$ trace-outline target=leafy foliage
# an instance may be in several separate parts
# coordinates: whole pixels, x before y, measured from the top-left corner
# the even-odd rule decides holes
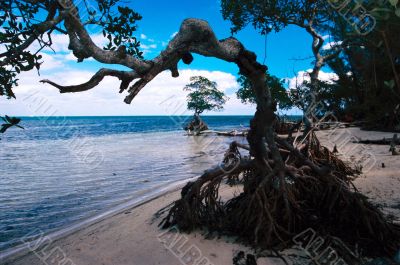
[[[383,2],[368,1],[365,6],[377,21],[375,30],[365,36],[352,35],[352,42],[354,44],[346,48],[342,55],[328,64],[331,69],[338,75],[339,79],[334,85],[335,89],[331,91],[333,96],[339,97],[342,93],[342,98],[343,104],[340,105],[340,112],[359,120],[365,120],[368,128],[398,130],[400,129],[400,113],[399,109],[400,95],[400,82],[399,78],[400,70],[400,29],[399,27],[400,19],[395,13],[396,5],[395,1]],[[331,36],[336,41],[341,40],[349,36],[350,29],[348,23],[342,23],[338,20],[336,24],[330,28]],[[345,94],[341,92],[347,90]]]
[[[0,3],[0,42],[0,70],[0,96],[15,97],[12,88],[18,85],[17,78],[19,73],[35,69],[39,71],[42,57],[40,53],[43,49],[52,47],[52,37],[55,34],[62,34],[67,35],[67,30],[62,22],[65,18],[65,12],[71,12],[74,10],[62,0],[56,1],[2,0]],[[82,1],[78,11],[81,18],[86,18],[82,23],[93,32],[102,32],[109,41],[104,50],[115,50],[123,46],[128,54],[141,58],[143,53],[139,51],[140,42],[132,35],[137,28],[136,22],[141,19],[140,15],[127,7],[117,6],[118,0],[99,0],[95,1]],[[86,58],[85,54],[73,54],[81,61]]]
[[[272,1],[256,0],[222,0],[221,3],[223,18],[232,22],[233,25],[232,32],[236,32],[242,29],[246,26],[250,24],[257,29],[263,34],[265,34],[273,30],[275,31],[279,31],[290,24],[294,24],[302,26],[308,23],[312,20],[317,24],[321,21],[325,20],[329,15],[329,6],[327,1],[321,0],[302,1],[300,0],[276,0]]]
[[[278,105],[280,109],[289,109],[294,106],[291,100],[284,86],[284,81],[279,79],[275,76],[271,75],[267,72],[266,74],[267,78],[267,84],[270,90],[271,95]],[[241,75],[237,80],[241,86],[236,93],[238,99],[242,100],[242,103],[249,104],[255,104],[255,96],[251,86],[250,82],[245,76]]]
[[[318,92],[315,99],[318,103],[316,110],[317,115],[329,112],[335,114],[337,118],[342,119],[350,117],[350,120],[365,120],[374,128],[384,128],[400,130],[400,64],[400,4],[398,0],[382,1],[362,1],[362,6],[377,22],[374,30],[367,35],[360,35],[350,21],[357,22],[354,18],[344,17],[354,15],[350,10],[355,7],[356,1],[350,1],[343,10],[333,10],[326,0],[301,1],[281,0],[268,1],[256,0],[222,0],[221,4],[223,17],[233,23],[232,31],[235,32],[250,24],[264,34],[273,31],[278,31],[290,24],[302,27],[313,36],[313,52],[315,59],[313,72],[318,74],[318,67],[328,66],[339,76],[338,81],[327,83],[312,79],[313,84],[305,82],[296,92],[301,96],[310,92],[310,87],[314,87],[313,92]],[[330,41],[339,44],[331,49],[323,50],[322,44],[322,35],[330,35]],[[292,98],[296,106],[304,102],[302,109],[306,109],[310,103]],[[240,98],[249,98],[248,91],[242,89],[239,93]],[[318,59],[323,59],[318,66]]]
[[[190,78],[190,83],[184,87],[184,90],[190,92],[187,96],[187,107],[189,110],[193,110],[196,114],[200,114],[205,111],[216,110],[222,110],[223,106],[226,102],[228,98],[217,88],[217,83],[210,80],[204,77],[200,76],[194,76]]]
[[[128,54],[141,58],[143,54],[139,49],[140,43],[133,35],[137,28],[136,21],[140,20],[142,19],[141,15],[135,12],[131,8],[119,6],[117,8],[119,14],[118,15],[112,12],[112,7],[115,6],[118,0],[102,0],[97,2],[99,11],[103,13],[100,19],[96,19],[96,10],[89,11],[91,22],[100,25],[103,29],[103,36],[108,38],[109,42],[104,48],[106,50],[115,50],[122,45],[124,45]]]
[[[4,133],[10,128],[14,126],[19,128],[24,129],[22,126],[18,125],[21,121],[21,119],[20,118],[10,117],[6,115],[4,116],[6,117],[0,117],[4,122],[4,124],[2,124],[0,129],[0,133]]]

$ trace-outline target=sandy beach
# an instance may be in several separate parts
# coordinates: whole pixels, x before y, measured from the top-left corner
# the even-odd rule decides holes
[[[31,245],[31,251],[25,255],[16,256],[1,262],[1,264],[26,265],[56,264],[97,265],[141,265],[170,264],[227,265],[231,264],[234,257],[242,250],[245,254],[254,252],[248,247],[235,243],[234,239],[225,237],[211,239],[207,239],[199,232],[188,234],[177,233],[175,229],[168,231],[163,231],[158,228],[159,219],[153,217],[156,212],[180,197],[180,191],[175,190],[140,206],[122,212],[54,241],[43,240],[44,245]],[[331,150],[336,145],[340,155],[343,159],[363,168],[363,173],[354,182],[355,186],[364,194],[368,196],[373,203],[378,205],[397,222],[400,222],[400,178],[399,174],[400,160],[398,156],[393,156],[388,152],[389,146],[366,145],[352,143],[357,139],[379,139],[392,137],[394,133],[372,132],[361,131],[358,127],[325,131],[321,131],[317,133],[321,142]],[[262,265],[286,264],[279,258],[258,258],[257,264]],[[223,193],[240,192],[235,188],[223,187]]]

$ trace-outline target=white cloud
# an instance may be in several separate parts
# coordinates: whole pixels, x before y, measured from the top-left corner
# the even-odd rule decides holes
[[[65,66],[63,58],[64,60],[64,58],[60,56],[52,56],[46,53],[42,53],[42,59],[39,61],[43,61],[40,68],[41,71],[54,70],[62,68],[66,67]]]
[[[0,114],[6,113],[12,115],[21,116],[52,115],[46,109],[56,110],[57,115],[169,115],[190,114],[186,109],[186,93],[182,89],[189,81],[190,77],[196,75],[202,75],[218,83],[219,88],[225,92],[237,90],[239,86],[236,81],[236,77],[229,73],[218,71],[196,70],[181,70],[179,78],[172,78],[170,72],[166,71],[158,76],[143,89],[129,106],[123,102],[126,93],[118,94],[120,83],[118,79],[110,77],[103,80],[98,87],[87,92],[60,94],[57,89],[47,84],[40,83],[40,79],[49,79],[63,85],[69,85],[82,83],[88,81],[95,72],[91,71],[70,68],[69,61],[76,59],[68,48],[68,37],[60,34],[55,34],[53,38],[53,48],[56,53],[48,50],[42,53],[44,63],[41,67],[41,76],[38,76],[36,71],[25,72],[19,75],[19,86],[14,89],[18,100],[7,100],[0,96]],[[244,105],[237,99],[235,93],[230,93],[228,101],[223,112],[213,112],[209,114],[254,114],[255,106]],[[93,39],[100,47],[108,41],[101,35],[94,35]],[[142,44],[142,48],[146,53],[158,48],[154,42],[150,44]],[[48,108],[41,107],[40,101],[52,106]],[[35,103],[29,102],[33,98],[39,98]]]
[[[14,89],[17,97],[17,101],[0,98],[0,112],[18,116],[52,115],[55,111],[59,115],[176,115],[192,114],[186,110],[186,92],[182,88],[188,83],[191,76],[202,75],[218,83],[218,88],[226,92],[231,89],[236,90],[238,86],[235,75],[219,71],[193,70],[181,70],[179,78],[172,78],[170,72],[163,72],[145,87],[133,101],[130,106],[122,102],[127,93],[118,94],[120,82],[116,78],[108,77],[97,87],[89,91],[77,93],[59,94],[58,90],[49,85],[39,83],[39,79],[50,79],[64,85],[78,84],[86,81],[95,73],[88,71],[82,71],[66,68],[55,72],[50,75],[43,75],[39,78],[35,72],[23,73],[20,77],[20,85]],[[254,114],[255,106],[244,105],[237,99],[235,94],[231,94],[223,112],[213,112],[207,114]]]
[[[70,51],[68,48],[69,43],[69,39],[67,35],[61,34],[52,34],[51,38],[52,42],[51,48],[47,47],[42,50],[42,53],[48,53],[52,54],[57,53],[70,53]],[[100,47],[102,47],[107,44],[108,40],[101,34],[92,34],[91,37],[94,43]],[[40,49],[39,43],[36,41],[31,45],[29,49],[32,51],[36,51]]]
[[[157,49],[157,45],[155,44],[142,44],[141,43],[140,48],[144,55],[146,55],[150,53],[155,49]]]
[[[312,69],[309,69],[305,71],[299,71],[296,76],[290,78],[286,78],[286,80],[288,84],[288,88],[293,89],[294,89],[299,86],[305,81],[310,81],[310,77],[309,75],[312,71]],[[332,83],[332,80],[337,80],[338,76],[334,73],[330,73],[322,71],[320,71],[319,76],[319,80],[329,82],[327,83]]]
[[[170,39],[171,38],[175,37],[178,33],[179,32],[174,32],[174,33],[170,35]]]
[[[344,42],[340,41],[337,41],[339,42],[331,41],[333,42],[330,42],[326,44],[321,48],[324,50],[329,50],[336,46],[340,45]]]
[[[141,44],[140,47],[144,50],[156,49],[157,47],[157,45],[155,44],[151,44],[147,45],[145,44]]]
[[[140,37],[142,39],[147,39],[147,36],[145,34],[141,34]]]

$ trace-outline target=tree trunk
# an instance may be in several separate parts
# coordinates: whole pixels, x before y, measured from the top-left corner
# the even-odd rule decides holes
[[[208,126],[201,118],[198,112],[195,112],[193,118],[184,128],[188,133],[190,135],[198,135],[203,131],[208,130]]]
[[[250,149],[250,156],[241,157],[238,146],[232,143],[221,165],[215,169],[206,171],[199,179],[192,183],[188,183],[182,190],[182,197],[173,204],[163,222],[164,227],[176,225],[183,230],[190,231],[196,228],[206,227],[211,231],[235,235],[254,246],[263,248],[281,246],[287,246],[295,235],[310,227],[325,234],[338,236],[351,246],[358,245],[370,255],[393,254],[399,246],[400,234],[400,227],[388,221],[380,211],[352,188],[351,178],[356,172],[319,144],[313,133],[296,143],[286,141],[275,136],[273,125],[276,118],[272,101],[265,74],[267,67],[257,62],[255,54],[245,49],[239,41],[233,38],[218,40],[206,21],[195,19],[188,19],[184,21],[178,33],[170,42],[163,52],[151,61],[141,60],[118,51],[105,51],[95,45],[79,19],[71,15],[64,21],[71,40],[69,48],[76,54],[84,53],[87,57],[91,56],[100,62],[110,64],[119,64],[130,67],[133,71],[118,71],[110,69],[101,69],[86,83],[74,86],[62,86],[48,80],[42,81],[57,87],[62,93],[84,91],[95,87],[106,76],[114,76],[121,80],[120,93],[129,90],[125,102],[129,104],[145,86],[160,73],[169,69],[176,78],[179,74],[177,66],[179,61],[190,64],[193,59],[191,52],[236,63],[241,73],[249,79],[256,98],[257,110],[250,123],[250,130],[247,137]],[[243,185],[243,192],[228,201],[220,201],[219,190],[221,181],[232,176],[241,177]],[[71,6],[75,6],[71,0],[65,0]],[[130,83],[136,79],[140,79],[130,87]]]

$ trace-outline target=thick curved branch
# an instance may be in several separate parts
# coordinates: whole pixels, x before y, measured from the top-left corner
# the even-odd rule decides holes
[[[312,49],[313,53],[316,57],[320,56],[320,49],[322,48],[324,41],[323,37],[319,34],[317,32],[310,24],[306,26],[306,31],[311,34],[313,38]]]
[[[117,64],[125,66],[135,70],[139,74],[147,71],[151,65],[147,61],[136,58],[127,54],[123,54],[119,51],[106,51],[99,47],[95,44],[78,16],[79,12],[72,0],[64,0],[64,5],[68,11],[68,13],[64,24],[70,38],[70,44],[69,48],[73,51],[75,55],[79,55],[77,59],[81,59],[82,55],[85,55],[84,58],[92,57],[99,62],[107,64]]]
[[[102,68],[87,82],[79,85],[65,86],[60,85],[56,83],[46,79],[40,81],[40,82],[49,84],[59,89],[61,94],[62,93],[83,92],[95,87],[102,81],[105,76],[113,76],[118,78],[122,81],[120,91],[121,92],[127,88],[130,82],[132,81],[139,76],[134,72],[119,71],[115,70]]]
[[[266,173],[266,162],[267,152],[265,146],[266,140],[277,170],[284,169],[284,164],[274,140],[273,125],[276,118],[274,108],[269,89],[266,83],[266,66],[259,64],[255,54],[245,49],[243,45],[235,38],[230,38],[218,40],[207,22],[199,19],[188,19],[184,20],[177,35],[170,41],[166,49],[151,61],[140,60],[117,51],[104,51],[95,45],[79,20],[70,15],[65,21],[65,25],[70,37],[70,48],[77,54],[81,53],[83,57],[90,56],[100,62],[119,64],[127,66],[133,70],[131,78],[140,77],[138,81],[128,89],[129,94],[125,99],[125,103],[130,103],[143,88],[160,73],[166,70],[171,70],[173,76],[179,76],[177,66],[179,61],[189,64],[193,61],[192,52],[205,56],[218,58],[228,62],[233,62],[237,64],[241,73],[250,79],[257,101],[257,110],[251,122],[248,137],[249,145],[261,171]],[[111,71],[103,69],[88,82],[82,85],[65,87],[56,85],[50,81],[44,81],[59,88],[61,92],[75,92],[87,90],[97,85],[105,75],[104,71]],[[122,91],[128,86],[126,81],[123,86]],[[114,76],[116,72],[112,72]]]
[[[65,13],[61,13],[60,15],[53,19],[47,20],[39,24],[35,25],[33,30],[32,31],[30,36],[20,45],[14,49],[6,51],[6,52],[0,54],[0,58],[5,57],[14,56],[19,54],[25,50],[42,34],[52,29],[63,20]],[[6,60],[0,65],[4,65],[7,64]]]

